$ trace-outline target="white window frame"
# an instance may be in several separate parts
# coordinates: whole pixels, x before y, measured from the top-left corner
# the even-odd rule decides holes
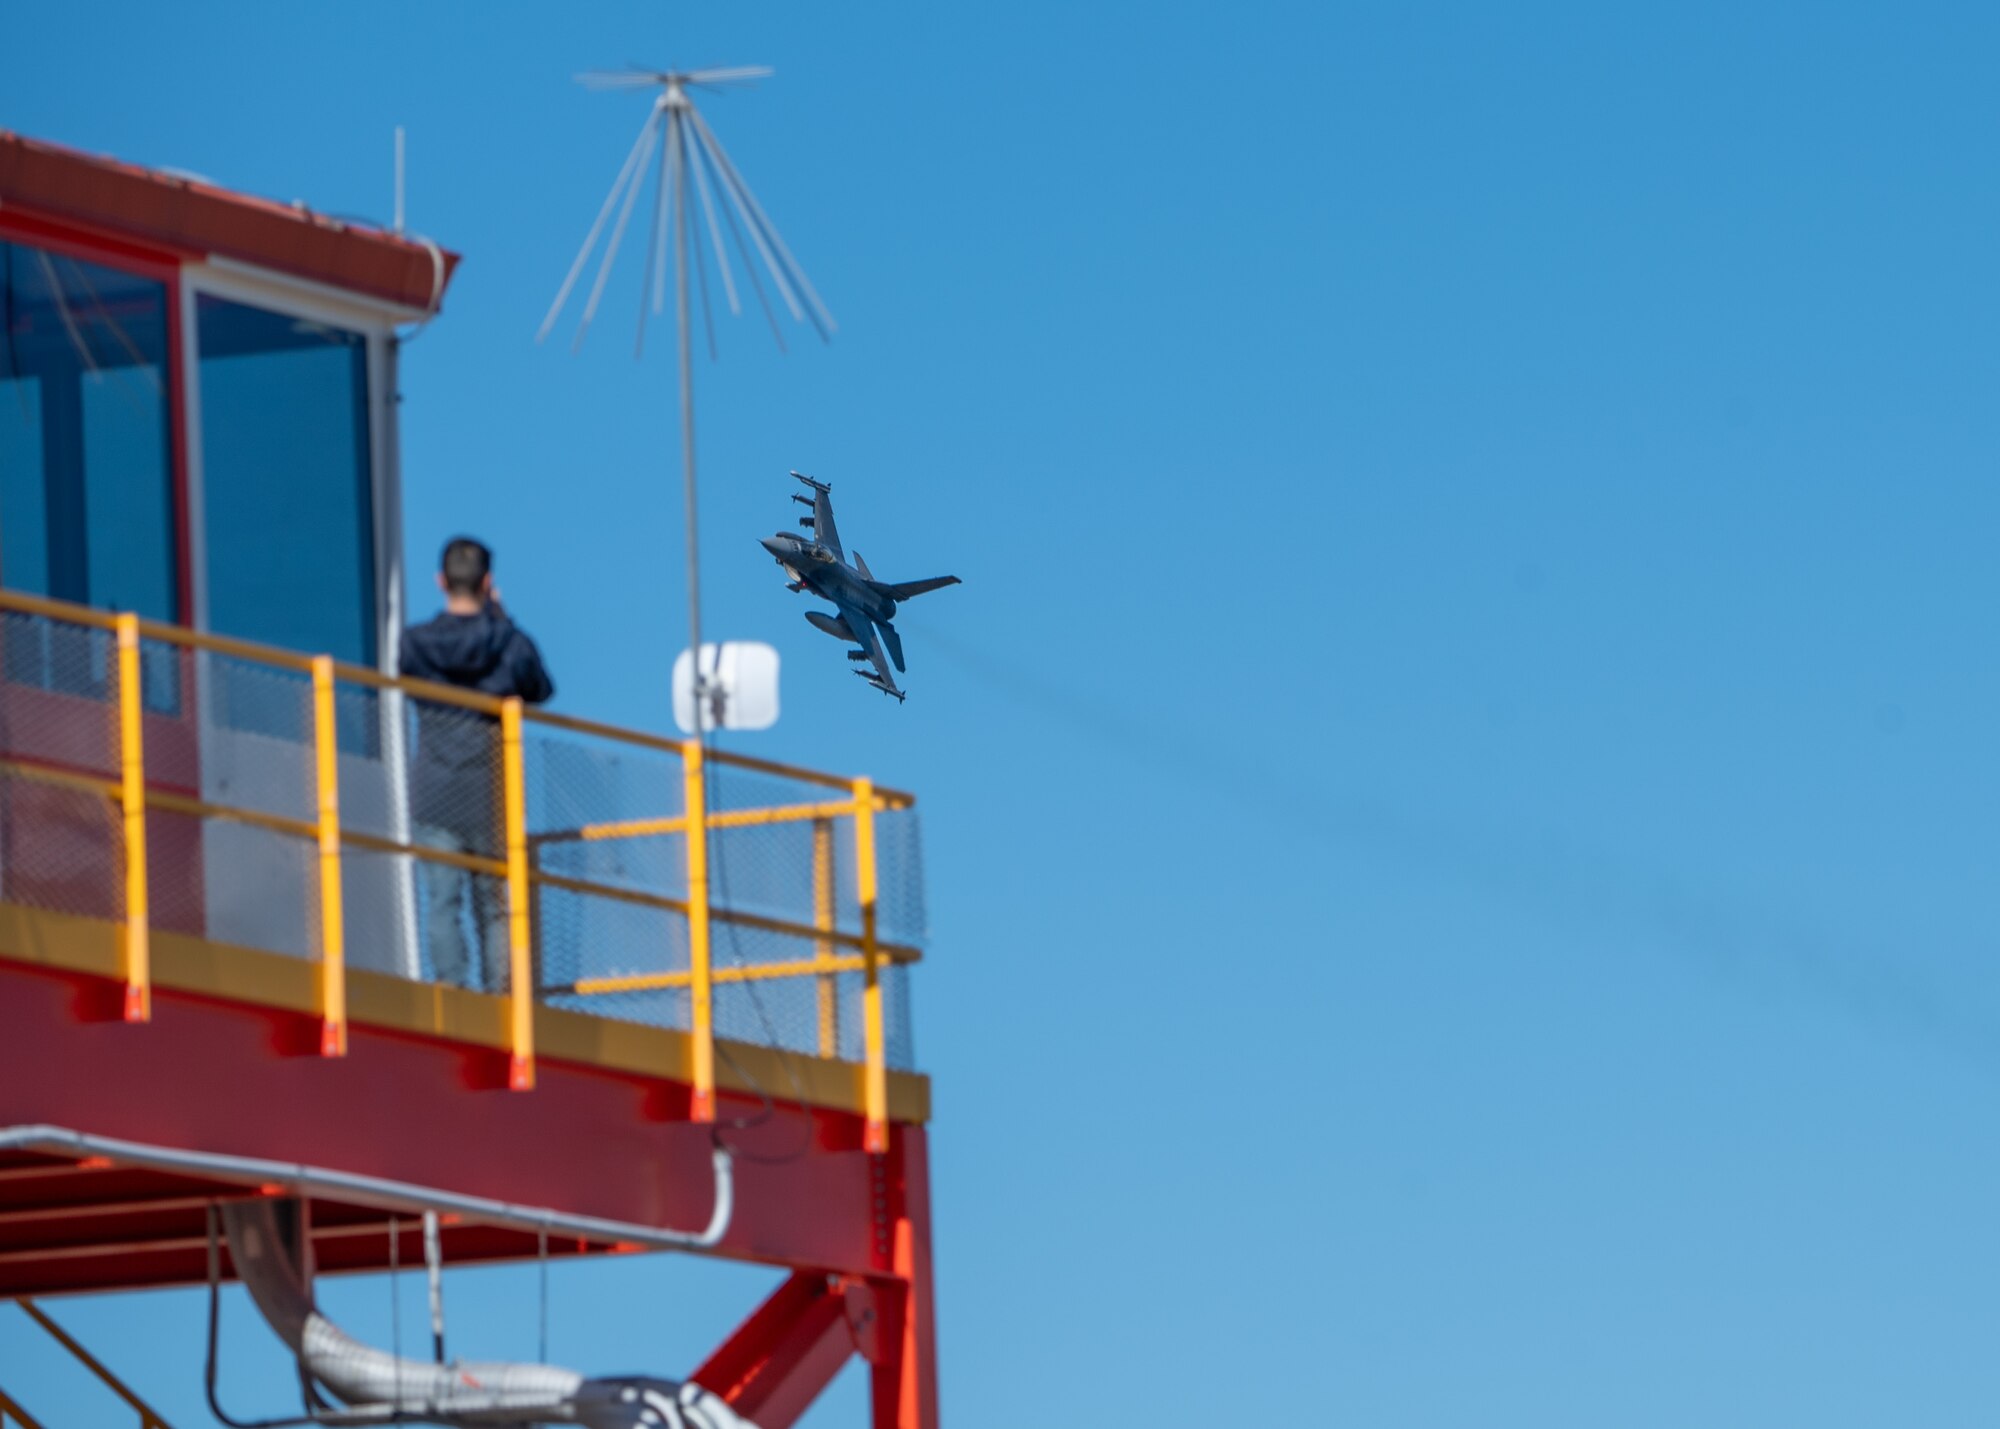
[[[219,256],[183,266],[179,294],[182,310],[182,361],[185,410],[190,606],[195,629],[211,630],[207,570],[198,317],[198,298],[206,295],[356,332],[364,337],[369,425],[374,592],[378,668],[392,674],[405,605],[402,547],[400,456],[396,417],[396,326],[425,318],[422,310],[341,290]]]
[[[429,315],[422,310],[370,298],[218,256],[182,266],[178,295],[181,312],[189,572],[189,604],[195,629],[210,632],[198,319],[198,298],[206,295],[361,333],[365,344],[378,669],[393,676],[405,609],[397,371],[397,325],[424,321]],[[384,756],[391,781],[391,838],[402,844],[411,839],[401,693],[391,690],[382,701]],[[414,869],[406,858],[396,880],[397,964],[403,977],[421,977]],[[209,707],[208,691],[199,692],[203,708]]]

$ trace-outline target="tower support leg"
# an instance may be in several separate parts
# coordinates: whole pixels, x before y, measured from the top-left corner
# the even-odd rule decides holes
[[[691,1377],[694,1381],[728,1402],[731,1408],[764,1429],[789,1429],[845,1364],[855,1349],[843,1284],[820,1272],[796,1272],[773,1293]]]
[[[870,1286],[880,1320],[873,1347],[871,1381],[874,1429],[939,1429],[930,1206],[926,1133],[917,1127],[898,1125],[891,1153],[896,1165],[897,1205],[892,1231],[893,1278],[876,1279]]]

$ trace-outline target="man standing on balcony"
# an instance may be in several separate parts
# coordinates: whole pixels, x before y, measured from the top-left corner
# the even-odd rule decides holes
[[[506,615],[493,582],[491,550],[477,540],[459,536],[445,545],[437,580],[446,600],[444,613],[402,632],[398,664],[402,675],[538,704],[549,699],[555,689],[533,641]],[[497,720],[473,710],[417,699],[417,749],[410,782],[416,842],[444,853],[494,858],[501,855],[501,766]],[[433,976],[437,981],[499,992],[507,991],[509,958],[504,880],[441,861],[421,860],[419,865],[426,905],[427,943]],[[481,945],[482,969],[471,968],[464,924],[468,914]]]

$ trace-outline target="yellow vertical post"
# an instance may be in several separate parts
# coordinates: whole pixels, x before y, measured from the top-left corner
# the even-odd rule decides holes
[[[530,916],[530,881],[528,873],[524,762],[522,732],[522,702],[517,696],[504,700],[501,713],[503,808],[508,904],[510,1025],[511,1054],[508,1086],[514,1090],[530,1090],[535,1086],[534,1013],[534,984]]]
[[[875,800],[872,779],[862,778],[854,781],[857,877],[862,926],[864,962],[863,1016],[864,1020],[865,1065],[864,1069],[865,1149],[874,1154],[888,1150],[886,1052],[877,921],[878,882],[874,818]]]
[[[345,1056],[348,1042],[344,958],[344,907],[342,897],[341,846],[338,786],[338,760],[334,668],[331,656],[318,656],[312,662],[313,709],[317,796],[317,824],[320,877],[322,1056]]]
[[[130,613],[119,615],[116,626],[125,899],[124,969],[126,984],[122,1016],[130,1023],[151,1020],[150,952],[142,722],[141,651],[138,617]]]
[[[822,933],[831,933],[836,922],[836,898],[834,856],[834,825],[831,819],[822,818],[813,820],[814,927]],[[818,1050],[820,1056],[830,1058],[838,1056],[839,1032],[837,979],[832,971],[823,971],[817,976]],[[834,945],[829,938],[815,939],[814,962],[822,968],[830,968],[835,959]]]
[[[686,825],[693,1088],[692,1119],[701,1124],[715,1120],[713,1014],[705,784],[702,742],[697,738],[683,742],[684,776],[684,809]]]

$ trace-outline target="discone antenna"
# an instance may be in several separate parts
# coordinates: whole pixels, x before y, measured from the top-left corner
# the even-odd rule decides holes
[[[752,290],[782,347],[782,334],[765,293],[760,267],[793,320],[808,323],[826,340],[836,328],[835,321],[770,218],[691,98],[690,91],[744,87],[772,74],[769,67],[751,66],[677,71],[638,69],[588,72],[577,77],[586,87],[603,90],[655,89],[659,92],[538,333],[538,342],[549,337],[611,224],[577,328],[572,347],[579,347],[596,314],[656,148],[659,171],[646,254],[637,345],[642,349],[646,314],[664,309],[665,251],[670,232],[677,247],[690,239],[697,207],[731,314],[742,311],[729,247],[746,269]],[[708,305],[705,258],[695,253],[704,311]]]
[[[771,75],[771,69],[759,66],[663,71],[634,66],[625,70],[592,72],[576,76],[585,87],[610,91],[657,89],[658,94],[539,330],[537,342],[548,338],[610,224],[610,231],[576,329],[572,350],[579,348],[600,304],[613,265],[657,149],[657,178],[646,253],[634,355],[642,351],[648,314],[663,310],[668,241],[671,235],[678,339],[689,584],[690,639],[698,698],[707,684],[702,666],[690,325],[689,254],[699,277],[704,316],[710,312],[706,264],[694,218],[697,206],[731,314],[741,314],[741,303],[728,248],[732,245],[775,339],[784,347],[781,326],[768,298],[760,268],[793,320],[810,324],[823,340],[829,340],[837,325],[761,204],[692,100],[690,91],[745,87]],[[713,323],[707,335],[714,356]]]

